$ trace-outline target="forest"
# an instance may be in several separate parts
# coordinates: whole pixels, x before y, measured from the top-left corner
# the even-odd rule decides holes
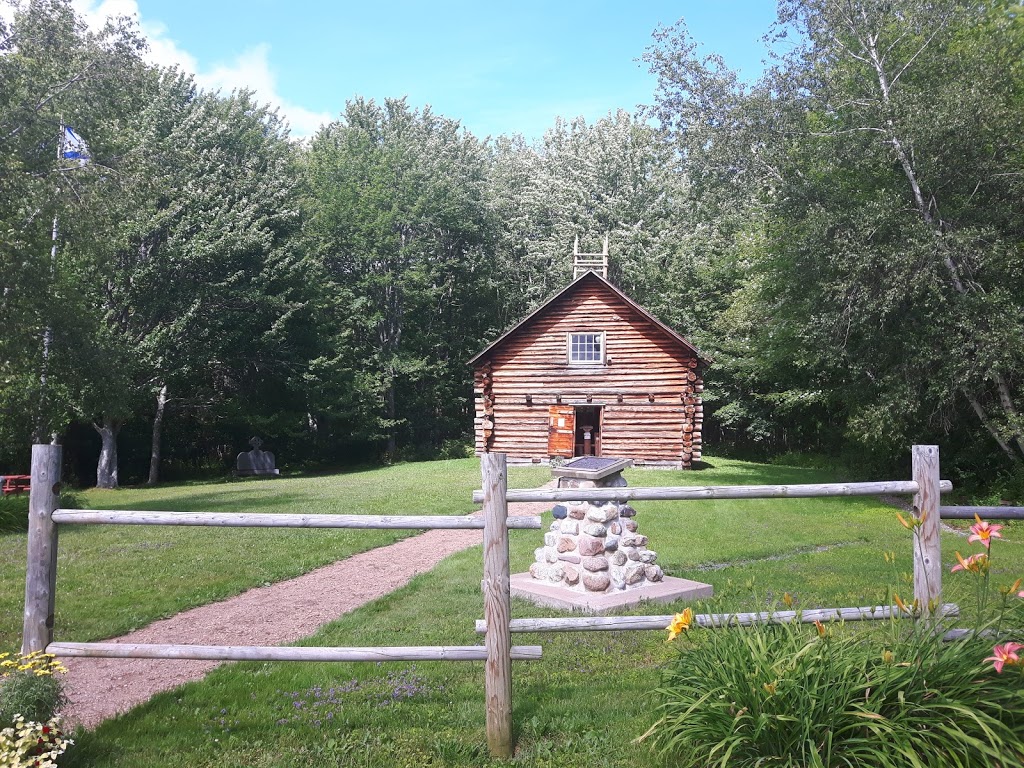
[[[259,435],[285,466],[310,468],[466,455],[474,422],[469,358],[570,281],[573,238],[592,251],[610,237],[611,281],[714,359],[706,377],[706,453],[840,462],[858,471],[897,469],[908,463],[911,443],[940,444],[945,474],[1010,499],[1024,495],[1024,8],[1007,0],[780,0],[774,33],[779,52],[756,83],[742,81],[719,57],[702,53],[683,21],[654,31],[642,58],[658,80],[647,106],[616,111],[593,123],[562,117],[536,142],[517,135],[475,137],[451,117],[398,97],[380,103],[354,96],[308,141],[294,141],[282,116],[246,92],[206,93],[187,73],[146,64],[146,41],[128,19],[111,19],[103,30],[89,30],[65,0],[25,0],[0,32],[0,472],[27,472],[30,443],[61,441],[73,482],[108,487],[225,472],[252,435]],[[62,158],[65,125],[88,143],[88,159]]]

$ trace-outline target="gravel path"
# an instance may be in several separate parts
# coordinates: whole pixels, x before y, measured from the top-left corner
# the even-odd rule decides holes
[[[189,610],[107,642],[242,645],[283,645],[313,634],[320,626],[406,584],[417,574],[428,571],[449,555],[481,543],[482,530],[433,530],[342,560],[288,581],[253,589],[223,601]],[[200,678],[222,661],[72,658],[64,660],[69,672],[63,679],[69,701],[62,713],[66,722],[92,728],[108,718],[144,702],[157,693]],[[551,507],[548,503],[509,504],[510,515],[538,514]]]

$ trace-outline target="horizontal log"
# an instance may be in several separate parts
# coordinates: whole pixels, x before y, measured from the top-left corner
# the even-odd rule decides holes
[[[89,524],[162,525],[229,527],[335,528],[372,529],[484,529],[483,517],[453,516],[389,516],[325,514],[317,515],[255,513],[188,513],[184,512],[58,509],[53,514],[53,520],[58,523]],[[512,516],[507,519],[509,529],[541,529],[541,518],[536,516]]]
[[[652,414],[652,419],[664,418],[666,414],[677,414],[680,422],[684,419],[692,420],[692,416],[684,415],[683,408],[673,395],[657,396],[652,404],[646,395],[630,395],[620,402],[616,396],[598,393],[576,394],[562,394],[558,401],[553,394],[538,394],[533,391],[531,399],[532,405],[527,405],[526,394],[518,395],[514,400],[502,399],[494,407],[492,412],[500,418],[512,413],[536,414],[539,407],[545,409],[554,405],[578,406],[583,405],[599,405],[604,406],[606,418],[612,414]],[[586,402],[587,396],[591,396],[591,402]]]
[[[777,485],[655,487],[651,488],[636,488],[632,487],[580,489],[528,489],[508,491],[507,498],[510,502],[587,501],[672,500],[780,498],[799,498],[845,496],[867,496],[883,494],[914,494],[919,490],[916,481],[884,481],[879,482]],[[952,482],[945,480],[940,482],[940,492],[952,491]],[[474,502],[482,502],[482,491],[476,490],[473,495]]]
[[[966,519],[973,520],[976,513],[979,517],[993,519],[1007,519],[1011,520],[1024,519],[1024,507],[1002,506],[939,506],[940,519]]]
[[[570,372],[579,370],[586,371],[585,376],[612,376],[625,379],[632,376],[654,380],[659,376],[667,376],[683,383],[692,385],[689,375],[691,371],[670,357],[659,357],[625,352],[626,356],[614,357],[609,350],[611,360],[604,365],[574,366],[565,361],[565,352],[548,352],[530,359],[522,359],[508,362],[496,371],[490,380],[496,382],[510,381],[517,378],[521,380],[543,377],[564,377]],[[477,379],[482,385],[487,379]]]
[[[584,393],[611,399],[645,397],[652,390],[671,397],[678,404],[683,404],[682,397],[695,397],[681,393],[683,385],[680,381],[674,383],[661,376],[641,380],[631,376],[616,377],[611,375],[596,377],[594,381],[583,380],[579,376],[568,374],[564,376],[547,377],[543,380],[528,380],[518,381],[502,379],[493,394],[500,400],[515,396],[521,397],[525,394],[549,398],[557,394],[575,394]],[[484,400],[483,390],[478,399]]]
[[[843,621],[859,621],[882,620],[894,618],[911,618],[912,614],[900,611],[896,606],[868,606],[862,607],[827,608],[798,611],[783,611],[748,613],[696,614],[693,620],[696,625],[705,628],[735,626],[748,626],[759,623],[781,624],[796,621],[803,623]],[[671,614],[648,616],[597,616],[558,618],[530,618],[510,620],[510,631],[514,633],[539,632],[665,630],[675,617]],[[941,606],[941,616],[954,617],[960,616],[957,604],[948,603]],[[475,629],[478,634],[486,633],[486,621],[476,620]]]
[[[579,370],[588,376],[612,376],[624,379],[635,378],[645,378],[656,381],[659,376],[670,376],[684,384],[692,385],[689,379],[690,370],[668,357],[646,356],[627,353],[628,357],[613,358],[609,364],[575,365],[566,363],[564,348],[558,352],[550,351],[535,356],[531,359],[511,361],[503,364],[487,379],[476,379],[482,385],[489,381],[502,382],[519,379],[531,379],[539,377],[565,378],[572,372]]]
[[[311,647],[286,647],[156,644],[55,642],[48,645],[45,651],[61,658],[75,657],[177,659],[241,661],[383,662],[388,661],[420,661],[437,660],[460,661],[487,661],[485,646]],[[542,657],[542,646],[512,646],[511,655],[514,660],[536,660]]]
[[[1010,640],[1020,642],[1024,637],[1024,632],[1010,628],[1005,628],[1001,633],[993,629],[986,629],[978,630],[963,628],[954,628],[945,632],[943,636],[943,641],[950,642],[972,639],[974,637],[986,638],[995,643],[1001,640],[1005,641]]]
[[[565,401],[577,401],[588,397],[608,405],[634,404],[649,403],[649,395],[654,394],[656,402],[674,406],[682,410],[683,405],[679,397],[679,389],[675,387],[658,388],[639,385],[635,387],[635,391],[620,393],[592,390],[576,379],[571,386],[563,384],[542,388],[539,386],[526,384],[521,387],[496,390],[492,399],[496,408],[523,405],[529,395],[535,404],[558,404],[557,400],[561,398],[563,404],[573,404]]]

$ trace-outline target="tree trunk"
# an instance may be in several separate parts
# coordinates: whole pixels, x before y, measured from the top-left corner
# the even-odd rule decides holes
[[[147,485],[153,486],[158,483],[161,451],[162,428],[167,401],[168,386],[164,382],[156,397],[156,409],[153,422],[152,432],[150,465]]]
[[[385,405],[386,417],[389,423],[387,441],[386,454],[389,461],[393,460],[397,451],[397,447],[394,422],[396,415],[395,388],[394,383],[394,375],[393,373],[390,382],[385,392]]]
[[[102,426],[94,423],[94,427],[101,437],[101,450],[97,467],[97,488],[114,489],[118,488],[118,470],[117,437],[121,426],[120,422],[109,417],[104,417]]]
[[[1000,435],[988,418],[981,404],[975,396],[964,389],[964,394],[981,423],[1011,462],[1018,463],[1020,458]]]
[[[932,229],[935,237],[936,254],[940,256],[954,290],[964,297],[973,291],[961,278],[959,267],[944,242],[944,226],[937,199],[933,194],[927,201],[913,158],[898,135],[893,120],[889,119],[880,130],[889,136],[888,141],[892,146],[912,192],[916,208],[923,222]],[[978,400],[965,391],[973,410],[1004,453],[1014,462],[1019,462],[1021,458],[1010,446],[1010,442],[1014,443],[1024,456],[1024,439],[1018,426],[1018,414],[1009,385],[1001,373],[995,372],[990,378],[997,388],[999,395],[999,403],[1007,422],[1013,430],[1008,440],[1002,437],[987,418]],[[889,106],[891,99],[890,88],[898,77],[890,79],[885,63],[885,55],[877,49],[878,35],[866,37],[866,52],[876,72],[883,103]],[[932,42],[930,37],[925,46]]]

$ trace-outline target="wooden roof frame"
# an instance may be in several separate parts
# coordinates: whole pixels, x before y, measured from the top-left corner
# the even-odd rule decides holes
[[[596,281],[619,297],[646,319],[650,321],[667,336],[687,350],[693,353],[704,367],[709,366],[712,361],[701,352],[697,347],[638,304],[614,285],[594,271],[587,271],[545,302],[539,307],[468,361],[468,365],[474,365],[491,354],[495,349],[503,344],[506,340],[541,314],[551,305],[573,291],[586,281]]]

